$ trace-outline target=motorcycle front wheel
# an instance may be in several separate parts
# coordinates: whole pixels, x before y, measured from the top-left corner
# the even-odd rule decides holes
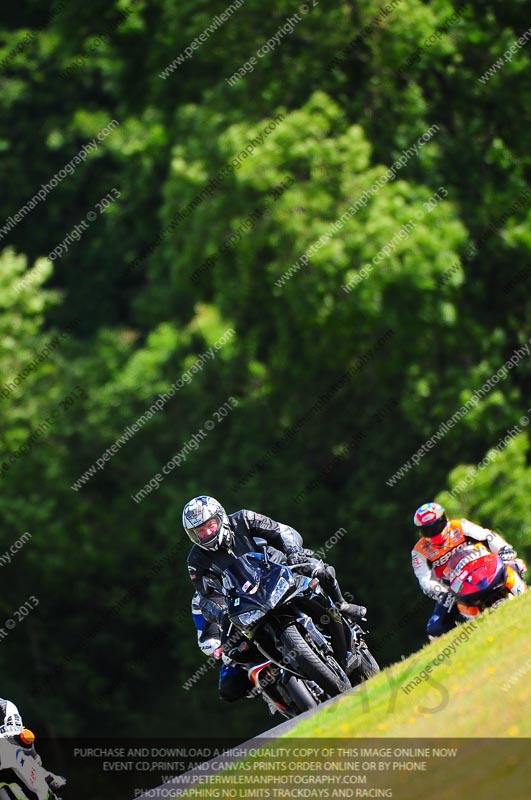
[[[299,714],[317,707],[318,703],[306,686],[303,680],[295,676],[291,676],[287,682],[285,688],[290,697],[297,709]]]
[[[292,668],[299,672],[307,678],[314,681],[331,697],[335,696],[351,688],[350,682],[343,679],[334,673],[331,668],[324,663],[319,656],[309,645],[295,625],[289,625],[280,635],[283,644],[286,649],[284,653]]]

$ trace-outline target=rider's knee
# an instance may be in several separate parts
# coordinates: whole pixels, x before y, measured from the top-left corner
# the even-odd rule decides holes
[[[240,692],[235,691],[230,687],[219,687],[219,696],[221,700],[225,702],[232,703],[237,701],[241,699],[244,695]]]
[[[224,666],[220,673],[218,688],[220,697],[223,701],[231,703],[243,698],[251,687],[247,675],[246,670],[240,667],[230,666]]]
[[[325,562],[319,561],[315,566],[312,574],[316,576],[320,581],[324,583],[329,582],[334,582],[336,577],[335,569],[331,566]]]

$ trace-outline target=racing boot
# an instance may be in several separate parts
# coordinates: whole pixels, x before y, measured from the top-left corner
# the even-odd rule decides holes
[[[334,568],[330,565],[320,561],[316,568],[313,569],[312,575],[316,576],[320,581],[323,587],[335,604],[338,610],[353,621],[358,622],[366,616],[367,610],[364,606],[357,605],[349,602],[344,598],[337,580]]]
[[[355,604],[350,603],[344,600],[336,605],[339,611],[354,621],[358,622],[366,618],[367,610],[365,607]]]

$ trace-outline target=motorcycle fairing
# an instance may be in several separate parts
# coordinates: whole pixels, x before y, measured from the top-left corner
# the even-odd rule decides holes
[[[449,588],[461,605],[474,605],[488,594],[504,586],[507,579],[506,566],[497,554],[489,552],[472,558],[472,547],[469,552],[462,551],[455,558],[450,560],[447,567],[450,577]]]
[[[262,554],[251,552],[242,556],[232,565],[225,570],[223,576],[223,585],[226,593],[229,618],[238,627],[251,627],[241,623],[241,616],[254,610],[264,612],[255,616],[256,623],[271,610],[297,592],[302,581],[308,581],[303,576],[295,575],[289,567],[271,561],[267,562]]]

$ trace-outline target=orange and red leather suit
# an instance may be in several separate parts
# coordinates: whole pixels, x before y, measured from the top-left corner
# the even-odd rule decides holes
[[[437,600],[442,592],[447,593],[447,587],[439,581],[442,576],[447,562],[452,554],[458,549],[467,544],[481,542],[493,553],[497,553],[501,547],[508,546],[507,542],[498,534],[491,530],[482,527],[466,519],[454,519],[449,521],[447,530],[442,544],[436,544],[429,538],[421,537],[412,550],[412,561],[413,569],[423,592],[433,599]]]

